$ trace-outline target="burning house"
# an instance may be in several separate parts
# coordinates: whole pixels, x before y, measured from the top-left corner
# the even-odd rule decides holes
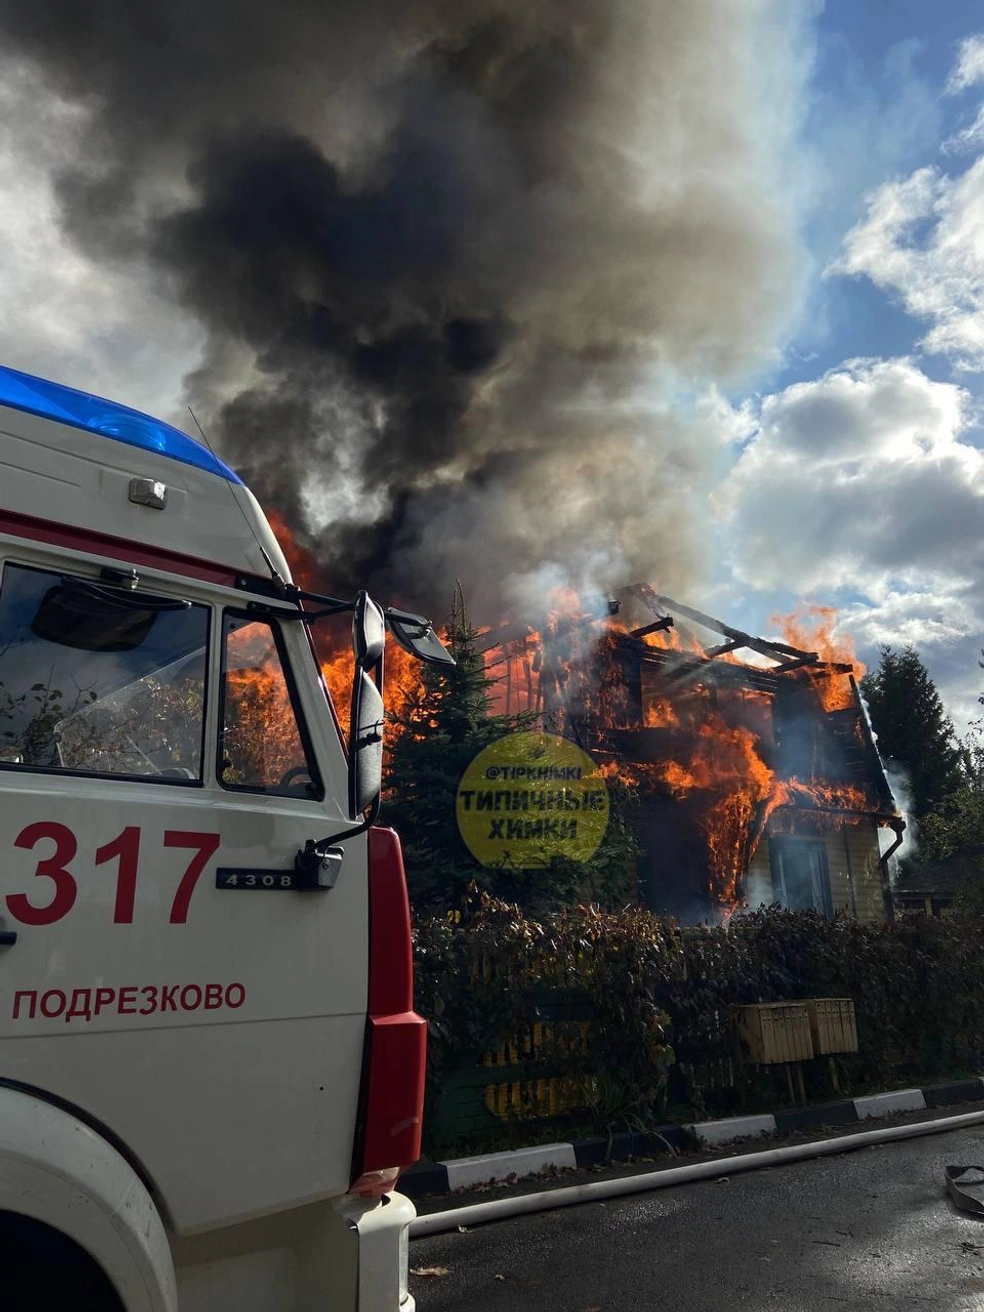
[[[0,24],[12,69],[10,120],[30,126],[63,124],[67,134],[46,159],[62,236],[96,268],[133,269],[137,288],[160,288],[196,331],[166,331],[202,429],[309,554],[313,587],[345,596],[362,587],[388,601],[440,616],[439,588],[464,571],[474,614],[486,621],[521,612],[549,576],[584,589],[644,573],[657,558],[668,589],[695,587],[702,577],[707,507],[733,422],[713,401],[759,376],[799,304],[797,215],[786,179],[796,134],[776,128],[776,87],[792,96],[804,69],[796,6],[715,1],[489,0],[268,5],[207,0],[193,24],[182,6],[147,0],[102,23],[68,0],[42,6],[0,2]],[[850,672],[807,644],[762,644],[651,596],[653,614],[637,627],[570,617],[489,638],[504,700],[558,725],[637,787],[649,902],[694,918],[745,901],[772,900],[875,916],[885,908],[878,834],[901,824],[867,733]],[[127,290],[135,322],[157,319]],[[121,328],[125,359],[136,338]]]
[[[889,862],[904,829],[861,703],[856,680],[862,669],[822,633],[812,635],[815,648],[756,638],[641,585],[620,592],[595,609],[572,603],[537,629],[514,626],[491,631],[486,638],[486,665],[497,684],[497,710],[534,713],[545,726],[574,739],[638,795],[634,822],[642,846],[640,894],[652,909],[691,922],[728,916],[736,907],[769,904],[874,920],[891,913]],[[625,626],[621,613],[641,609],[650,617],[635,628]]]

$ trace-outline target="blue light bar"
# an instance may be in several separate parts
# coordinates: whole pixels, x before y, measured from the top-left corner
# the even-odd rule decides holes
[[[176,428],[126,406],[0,365],[0,404],[31,413],[120,441],[135,447],[148,450],[207,471],[237,484],[243,481],[204,445]]]

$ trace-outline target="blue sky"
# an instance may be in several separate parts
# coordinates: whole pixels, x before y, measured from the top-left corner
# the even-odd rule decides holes
[[[974,5],[948,0],[929,6],[919,0],[852,3],[848,0],[833,0],[822,7],[815,31],[815,58],[801,138],[805,150],[815,153],[821,179],[812,205],[805,215],[804,240],[817,266],[806,313],[789,345],[789,354],[804,357],[790,362],[773,381],[780,386],[826,370],[844,359],[872,353],[872,342],[880,355],[904,354],[913,348],[913,321],[895,302],[864,279],[823,279],[823,268],[837,254],[845,233],[863,214],[865,194],[887,180],[930,164],[952,174],[968,162],[961,155],[941,155],[941,145],[972,117],[980,98],[971,90],[961,95],[942,95],[962,41],[976,31]],[[924,366],[943,374],[946,366],[927,359]]]
[[[627,68],[652,95],[649,118],[614,87],[590,131],[623,131],[649,192],[653,223],[671,233],[669,255],[653,242],[653,306],[631,301],[632,330],[651,336],[653,371],[645,440],[617,431],[618,409],[597,425],[612,451],[587,451],[556,502],[508,485],[433,526],[416,567],[467,580],[483,569],[482,539],[515,540],[517,558],[546,543],[521,585],[566,582],[609,588],[644,577],[735,624],[766,633],[773,617],[805,601],[833,605],[866,660],[884,643],[912,642],[925,657],[961,733],[978,714],[984,675],[976,666],[984,634],[984,12],[952,0],[675,0],[607,0],[628,24],[644,13],[646,26],[632,31]],[[73,97],[57,51],[43,58],[8,41],[0,52],[0,277],[6,312],[0,327],[0,359],[11,365],[105,394],[183,425],[189,396],[203,416],[257,378],[257,358],[230,334],[216,353],[207,325],[140,249],[68,234],[55,180],[79,159],[96,175],[102,166],[98,88]],[[133,158],[137,216],[179,207],[189,199],[187,140],[169,137],[164,117],[159,140]],[[318,56],[310,86],[263,86],[265,111],[313,134],[329,154],[352,97],[334,102]],[[591,247],[595,280],[554,286],[555,305],[540,284],[519,309],[542,335],[592,299],[606,305],[613,286],[635,290],[615,254]],[[308,508],[325,518],[330,504],[361,504],[357,480],[351,486]],[[573,422],[585,427],[584,393],[572,375]],[[545,1],[531,9],[564,20],[565,9]],[[196,392],[206,360],[211,371],[207,395]],[[720,227],[723,245],[698,246]],[[469,0],[462,14],[496,6]],[[710,216],[691,197],[712,196]]]
[[[813,50],[798,139],[807,179],[799,214],[801,303],[774,361],[747,390],[728,397],[753,409],[751,442],[729,481],[738,506],[721,543],[733,569],[720,571],[715,591],[747,625],[767,629],[769,608],[783,612],[804,599],[837,605],[863,656],[872,661],[880,644],[913,641],[936,676],[960,732],[982,711],[975,700],[984,683],[976,662],[982,642],[984,489],[979,458],[983,357],[963,336],[984,326],[984,286],[981,250],[984,222],[973,166],[984,154],[984,133],[968,133],[984,101],[984,54],[975,62],[973,38],[983,27],[979,10],[966,3],[856,3],[834,0],[823,7],[812,28]],[[913,189],[922,175],[933,200],[906,228],[894,231],[887,216],[897,204],[886,188]],[[768,439],[753,424],[763,405],[773,413]],[[840,424],[848,435],[838,456],[831,427]],[[762,566],[760,551],[782,560],[780,569]],[[822,420],[808,411],[825,400],[831,404]]]

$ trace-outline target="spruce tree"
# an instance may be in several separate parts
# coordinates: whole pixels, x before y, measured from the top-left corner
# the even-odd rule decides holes
[[[389,753],[383,822],[394,826],[402,840],[412,905],[418,913],[459,908],[472,884],[536,913],[586,899],[612,904],[635,899],[635,861],[639,848],[627,816],[636,796],[622,784],[609,787],[610,815],[608,831],[597,853],[588,863],[556,858],[548,867],[529,870],[485,868],[476,861],[464,843],[457,827],[456,802],[458,785],[467,766],[481,750],[509,734],[542,727],[536,714],[503,715],[491,713],[495,680],[488,675],[479,645],[481,634],[469,624],[459,591],[444,638],[457,663],[454,668],[425,667],[418,692],[405,706]]]
[[[922,821],[937,811],[962,785],[961,751],[934,683],[915,649],[908,645],[900,651],[884,646],[878,667],[863,678],[861,689],[868,705],[881,756],[891,766],[901,767],[907,776],[911,789],[915,819]]]
[[[458,783],[467,766],[484,747],[529,725],[529,718],[493,715],[490,711],[494,682],[486,673],[484,658],[478,648],[479,632],[470,626],[458,592],[444,639],[456,662],[454,668],[425,666],[418,691],[405,705],[388,759],[385,821],[401,834],[412,901],[416,909],[457,906],[470,883],[491,888],[494,873],[482,869],[463,842],[458,831],[455,806]]]

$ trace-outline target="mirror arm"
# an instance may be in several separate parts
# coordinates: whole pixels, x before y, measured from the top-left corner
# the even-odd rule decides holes
[[[299,887],[302,891],[330,887],[331,884],[318,882],[322,873],[329,874],[330,864],[327,860],[327,849],[333,846],[364,833],[375,823],[380,811],[381,800],[378,795],[363,819],[359,824],[324,838],[318,841],[307,839],[303,849],[299,849],[295,857],[295,870],[300,877]]]
[[[298,588],[291,584],[286,590],[287,595],[298,601],[306,601],[334,608],[335,611],[354,609],[354,601],[344,601],[326,594],[321,594]]]
[[[278,606],[271,606],[262,602],[252,601],[245,606],[248,611],[257,611],[267,615],[274,615],[282,621],[295,621],[312,624],[326,617],[354,610],[354,602],[335,602],[330,606],[315,612],[306,611],[299,609],[289,611]]]

